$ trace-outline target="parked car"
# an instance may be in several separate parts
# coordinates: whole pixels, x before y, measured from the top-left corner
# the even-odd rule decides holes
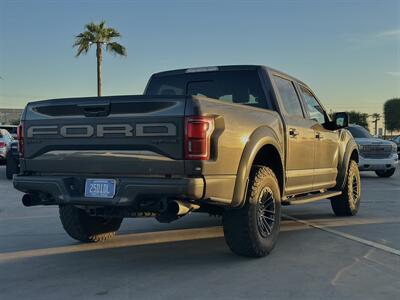
[[[12,144],[13,139],[9,132],[8,131],[4,129],[0,129],[0,163],[3,164],[6,162],[7,153],[9,149],[11,142]]]
[[[351,216],[356,214],[359,208],[361,196],[360,178],[357,163],[359,159],[358,148],[351,134],[343,128],[348,126],[348,114],[337,112],[332,121],[312,90],[303,82],[279,71],[263,66],[224,66],[183,69],[152,74],[144,95],[59,99],[28,103],[23,113],[19,131],[21,173],[14,177],[14,187],[25,193],[22,200],[24,205],[58,205],[63,227],[70,236],[82,242],[96,242],[111,238],[119,228],[124,217],[155,216],[159,222],[170,222],[196,211],[222,215],[225,240],[235,254],[256,257],[267,255],[275,245],[280,229],[281,205],[302,204],[329,198],[334,213],[339,216]]]
[[[18,142],[16,141],[12,141],[7,152],[6,159],[6,175],[7,179],[12,179],[14,174],[18,174],[19,172],[19,161]]]
[[[8,131],[13,138],[13,139],[17,139],[17,126],[15,125],[0,125],[0,129],[4,129]]]
[[[348,129],[354,137],[359,149],[360,156],[358,165],[361,171],[374,171],[380,177],[390,177],[393,175],[398,164],[398,153],[397,145],[393,142],[374,137],[363,127],[358,125],[350,125]]]
[[[399,156],[400,154],[400,135],[398,136],[397,136],[391,139],[392,142],[396,143],[397,147],[397,151]]]

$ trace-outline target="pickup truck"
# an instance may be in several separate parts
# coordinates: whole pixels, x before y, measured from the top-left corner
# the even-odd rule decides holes
[[[393,176],[396,170],[398,163],[397,145],[393,141],[389,141],[372,136],[365,128],[359,125],[351,124],[347,128],[354,138],[359,148],[359,171],[375,171],[376,175],[380,177],[387,178]]]
[[[279,71],[263,66],[220,66],[183,69],[157,73],[151,76],[143,95],[56,99],[28,103],[23,113],[18,131],[21,174],[14,176],[13,187],[25,193],[22,199],[24,206],[43,205],[58,205],[61,222],[67,233],[73,238],[83,242],[103,241],[113,236],[120,226],[124,217],[154,217],[161,222],[170,222],[193,212],[204,212],[221,216],[226,243],[235,254],[257,258],[267,255],[275,245],[280,230],[281,206],[307,203],[329,198],[334,213],[339,216],[351,216],[357,213],[360,203],[361,190],[358,166],[359,155],[357,146],[352,136],[345,128],[348,124],[348,114],[338,113],[331,119],[313,92],[305,83]]]

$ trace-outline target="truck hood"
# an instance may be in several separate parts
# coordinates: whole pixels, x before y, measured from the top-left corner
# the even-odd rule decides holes
[[[356,143],[359,145],[393,145],[394,143],[390,141],[385,140],[377,138],[355,138]]]

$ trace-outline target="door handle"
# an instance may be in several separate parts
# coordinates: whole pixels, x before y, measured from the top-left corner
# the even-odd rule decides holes
[[[318,139],[322,139],[323,138],[323,134],[319,132],[316,132],[315,137]]]
[[[299,133],[297,129],[295,128],[290,128],[289,131],[289,135],[294,138],[295,137],[298,135],[299,135]]]

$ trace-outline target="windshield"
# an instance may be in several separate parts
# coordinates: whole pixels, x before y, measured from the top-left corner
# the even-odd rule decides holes
[[[366,129],[360,126],[351,126],[347,128],[351,133],[354,138],[371,138],[372,136]]]
[[[266,108],[265,97],[257,70],[237,70],[235,71],[196,72],[192,73],[176,74],[157,76],[152,77],[146,90],[146,95],[180,95],[203,96],[231,103],[237,103]]]

